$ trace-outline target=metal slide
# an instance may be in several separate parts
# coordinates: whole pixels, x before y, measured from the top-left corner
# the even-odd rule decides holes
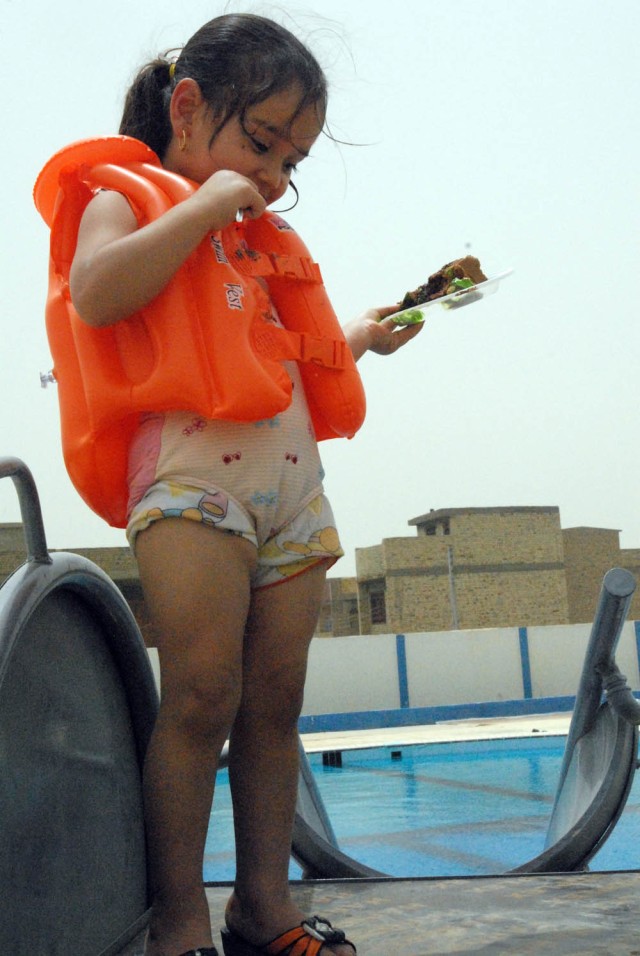
[[[79,953],[114,956],[140,931],[149,916],[141,784],[142,764],[158,709],[157,693],[146,650],[134,617],[117,587],[95,564],[73,553],[48,553],[36,487],[28,467],[17,458],[0,459],[0,478],[12,478],[19,497],[28,559],[0,588],[0,892],[0,953],[29,956],[33,953]],[[513,873],[582,870],[609,835],[625,806],[636,765],[640,708],[615,664],[615,651],[635,585],[629,572],[613,569],[605,577],[586,656],[545,850]],[[292,852],[307,878],[390,878],[341,852],[302,745],[301,767]]]
[[[514,872],[576,871],[586,869],[589,861],[606,841],[623,811],[632,784],[638,757],[638,725],[640,721],[640,707],[615,663],[615,652],[635,587],[634,577],[627,571],[615,567],[605,575],[585,658],[567,741],[544,851],[537,857],[520,867]]]
[[[12,477],[19,496],[28,559],[0,588],[0,939],[0,953],[16,956],[114,953],[136,936],[146,921],[148,908],[145,843],[140,770],[159,704],[145,646],[130,608],[113,582],[93,563],[71,553],[48,553],[35,483],[27,467],[17,459],[0,459],[0,477]]]
[[[544,850],[541,854],[511,871],[515,873],[570,872],[586,869],[588,862],[606,841],[624,808],[632,783],[637,761],[640,707],[615,663],[615,652],[635,587],[634,577],[628,572],[617,568],[606,573],[587,649]],[[303,758],[299,798],[294,830],[293,853],[307,877],[318,878],[385,877],[384,873],[370,869],[340,851],[333,833],[317,821],[324,808],[307,761]]]

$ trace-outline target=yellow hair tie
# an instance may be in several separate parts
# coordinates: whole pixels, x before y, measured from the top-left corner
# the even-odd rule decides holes
[[[177,63],[173,62],[169,65],[169,77],[171,81],[173,81],[175,73],[176,64]]]

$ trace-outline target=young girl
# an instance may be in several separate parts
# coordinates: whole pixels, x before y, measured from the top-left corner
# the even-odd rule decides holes
[[[297,362],[285,363],[293,387],[291,405],[274,418],[252,422],[212,419],[181,411],[143,415],[130,449],[128,537],[135,551],[147,604],[155,626],[162,672],[161,708],[146,760],[144,788],[153,903],[146,956],[215,955],[202,876],[203,855],[219,754],[228,737],[238,870],[223,932],[224,956],[294,953],[298,956],[352,956],[356,948],[326,921],[301,913],[289,894],[288,869],[297,783],[297,721],[301,707],[308,650],[320,608],[327,568],[342,554],[329,505],[322,492],[322,470]],[[157,297],[204,238],[228,227],[239,215],[253,221],[284,196],[296,166],[306,158],[324,127],[327,96],[324,74],[305,46],[275,22],[248,14],[217,17],[197,31],[173,63],[162,57],[141,70],[128,93],[120,132],[148,144],[166,169],[200,185],[191,196],[142,227],[123,193],[106,189],[96,193],[83,214],[70,276],[71,297],[79,316],[92,327],[104,327],[127,318]],[[398,307],[369,310],[343,330],[356,361],[367,349],[389,355],[416,334],[416,328],[399,331],[384,319]]]

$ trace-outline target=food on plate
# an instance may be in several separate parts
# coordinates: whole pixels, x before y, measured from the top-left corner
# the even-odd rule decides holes
[[[400,306],[400,311],[409,309],[435,299],[471,288],[487,279],[480,266],[479,260],[475,257],[469,255],[448,263],[429,277],[427,282],[412,291],[407,292]]]

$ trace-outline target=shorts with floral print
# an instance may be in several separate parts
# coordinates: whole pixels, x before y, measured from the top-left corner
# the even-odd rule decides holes
[[[251,586],[257,589],[281,583],[322,562],[330,566],[344,554],[339,539],[331,506],[323,493],[309,500],[286,525],[273,531],[265,540],[259,542],[255,523],[250,513],[222,489],[210,488],[206,490],[174,481],[160,480],[151,486],[132,510],[127,528],[127,535],[130,545],[134,549],[136,536],[158,520],[175,517],[202,523],[216,530],[241,536],[252,543],[258,550],[258,561]]]

